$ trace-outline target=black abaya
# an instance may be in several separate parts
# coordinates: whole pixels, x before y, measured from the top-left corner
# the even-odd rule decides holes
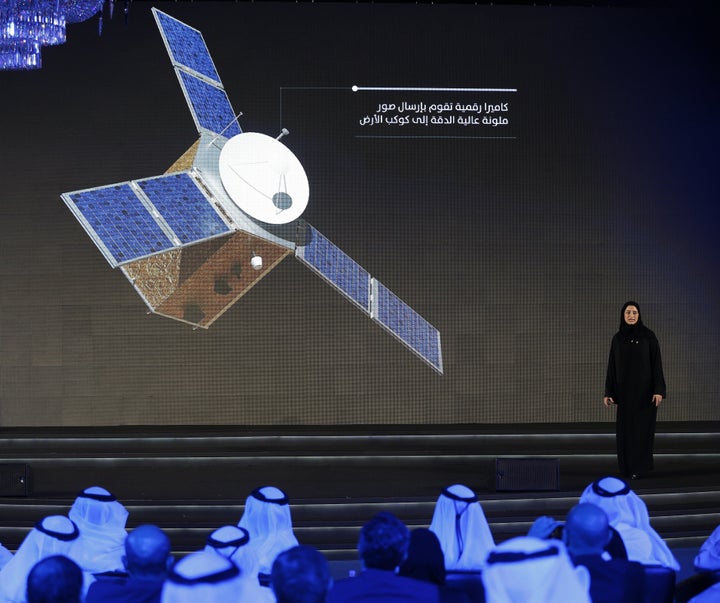
[[[623,475],[638,475],[653,470],[653,448],[657,408],[653,401],[653,394],[666,395],[666,386],[663,373],[659,344],[655,334],[649,329],[640,324],[633,328],[623,328],[612,338],[605,388],[605,396],[612,398],[617,405],[616,434],[617,451],[619,468]]]

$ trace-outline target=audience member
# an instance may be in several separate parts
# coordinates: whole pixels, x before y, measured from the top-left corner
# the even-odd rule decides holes
[[[191,554],[178,561],[170,570],[162,591],[161,603],[227,603],[253,601],[244,594],[240,571],[230,560],[210,551],[200,551]]]
[[[22,542],[16,553],[0,572],[0,603],[25,603],[28,574],[36,563],[48,557],[57,555],[70,556],[70,552],[79,535],[79,531],[76,525],[68,518],[63,515],[49,516],[38,522]]]
[[[708,601],[720,601],[720,527],[719,525],[702,545],[694,560],[694,567],[697,573],[687,577],[676,585],[675,593],[677,603],[686,603],[690,601],[694,603],[704,603]]]
[[[364,569],[358,576],[336,581],[327,598],[328,603],[362,602],[385,603],[405,602],[412,601],[416,603],[437,603],[438,593],[434,585],[396,574],[396,570],[406,557],[409,543],[409,530],[396,516],[382,511],[361,528],[358,544],[358,550]]]
[[[626,482],[616,477],[604,477],[590,484],[580,497],[580,501],[595,504],[604,510],[611,525],[619,532],[625,546],[629,560],[637,561],[645,565],[660,565],[678,571],[680,566],[667,545],[655,530],[651,527],[647,507],[640,497],[632,491]]]
[[[481,572],[487,603],[550,603],[570,601],[580,603],[643,603],[645,574],[641,564],[662,566],[678,571],[680,566],[660,536],[651,528],[646,505],[622,479],[606,476],[590,484],[568,514],[561,541],[542,541],[560,524],[545,516],[537,520],[527,537],[515,538],[496,547],[483,511],[474,492],[459,483],[444,489],[436,503],[430,529],[417,529],[410,535],[406,526],[391,513],[379,513],[361,529],[357,546],[363,569],[358,576],[338,581],[333,588],[326,559],[314,548],[299,546],[293,532],[288,498],[282,490],[269,486],[256,489],[248,498],[238,526],[222,526],[209,535],[205,550],[189,555],[168,572],[171,562],[169,538],[157,526],[139,526],[128,536],[125,529],[128,512],[109,492],[99,487],[88,488],[77,496],[68,516],[47,516],[29,533],[15,555],[0,550],[0,603],[82,602],[83,572],[110,572],[91,586],[85,603],[206,603],[247,600],[256,603],[335,603],[356,602],[391,603],[400,601],[465,603],[469,600],[464,593],[446,587],[446,570]],[[720,526],[703,545],[694,562],[699,572],[720,571]],[[621,536],[631,561],[612,559],[603,550],[611,539],[613,527]],[[720,602],[720,586],[716,585],[693,598],[690,603]],[[124,566],[127,572],[112,572]]]
[[[273,564],[271,572],[271,584],[277,603],[324,603],[329,589],[332,583],[328,562],[320,552],[310,546],[296,546],[278,555]]]
[[[123,560],[127,572],[123,575],[99,577],[90,587],[86,599],[86,603],[159,603],[163,585],[172,562],[169,539],[161,529],[153,525],[143,525],[134,529],[127,537],[124,545],[125,553]]]
[[[417,528],[411,532],[407,556],[400,566],[399,575],[431,583],[438,587],[439,599],[440,603],[469,603],[468,597],[463,593],[446,587],[446,573],[444,557],[439,541],[434,532],[424,528]]]
[[[248,555],[250,536],[248,530],[237,526],[227,525],[216,529],[207,537],[205,550],[213,551],[218,554],[224,557],[232,560],[242,569],[244,569],[243,564],[237,562],[237,559],[248,558],[252,561],[252,555]]]
[[[279,553],[299,544],[293,532],[291,515],[288,496],[281,490],[271,486],[256,488],[247,498],[243,515],[237,525],[250,533],[250,545],[258,560],[258,571],[263,584],[269,585],[269,577],[272,564]]]
[[[574,567],[561,541],[548,542],[537,538],[525,536],[511,539],[496,547],[488,556],[482,576],[487,603],[592,603],[588,591],[590,577],[585,567]]]
[[[73,557],[84,571],[92,574],[123,569],[124,542],[127,535],[125,528],[128,512],[116,498],[104,488],[94,486],[85,489],[77,497],[68,514],[78,527],[80,532],[80,538],[76,546]]]
[[[716,603],[720,602],[720,583],[716,583],[700,593],[691,599],[690,599],[688,603]]]
[[[444,489],[437,501],[429,529],[437,535],[444,554],[446,570],[479,570],[483,565],[487,554],[495,545],[486,517],[475,493],[464,485],[457,484]]]
[[[54,555],[43,559],[34,565],[28,575],[26,591],[27,603],[82,603],[83,575],[81,569],[73,560],[61,555]]]
[[[269,587],[261,585],[258,576],[258,559],[253,549],[250,545],[250,536],[246,529],[235,526],[223,526],[213,531],[208,537],[205,548],[206,551],[211,551],[232,561],[240,570],[246,596],[255,603],[275,603],[275,597]]]
[[[12,558],[12,554],[7,548],[0,544],[0,571]]]
[[[572,508],[568,514],[563,532],[563,540],[570,556],[575,565],[581,565],[587,568],[591,578],[590,593],[593,603],[643,603],[645,573],[642,565],[636,562],[619,559],[611,559],[607,560],[603,559],[604,548],[610,539],[611,533],[607,516],[601,508],[590,503],[581,503]]]
[[[718,526],[703,544],[694,560],[694,566],[697,572],[716,572],[720,571],[720,526]]]

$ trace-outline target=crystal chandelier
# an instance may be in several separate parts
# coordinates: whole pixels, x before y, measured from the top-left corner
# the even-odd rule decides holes
[[[66,37],[66,24],[84,21],[101,12],[104,0],[0,0],[0,70],[18,70],[39,69],[41,65],[41,46],[64,44]]]

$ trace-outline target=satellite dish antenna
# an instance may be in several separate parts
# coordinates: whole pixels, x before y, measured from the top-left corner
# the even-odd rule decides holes
[[[236,206],[251,217],[269,224],[286,224],[295,220],[301,216],[308,204],[309,190],[308,178],[299,160],[279,139],[288,133],[284,128],[281,135],[276,139],[261,133],[249,132],[239,134],[228,140],[222,148],[219,159],[219,171],[221,180],[226,192]]]

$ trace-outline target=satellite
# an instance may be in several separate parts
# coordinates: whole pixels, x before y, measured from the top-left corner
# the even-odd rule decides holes
[[[242,131],[200,31],[152,7],[155,18],[198,131],[199,139],[161,175],[61,194],[64,201],[113,268],[120,268],[152,312],[197,327],[207,328],[290,253],[439,373],[443,374],[440,335],[434,327],[301,217],[309,198],[308,178],[298,158],[279,140],[289,131],[285,130],[276,138],[259,133]]]

